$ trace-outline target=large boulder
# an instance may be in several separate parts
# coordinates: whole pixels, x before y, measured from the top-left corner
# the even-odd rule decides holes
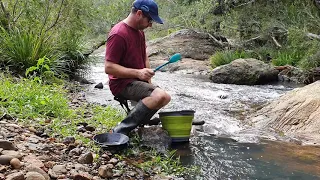
[[[215,52],[222,49],[225,44],[217,40],[217,39],[211,35],[207,33],[199,32],[189,29],[182,29],[167,36],[149,41],[148,40],[147,47],[147,52],[149,57],[158,56],[166,57],[175,53],[179,53],[185,58],[189,58],[197,60],[207,60]],[[150,58],[151,60],[154,58]]]
[[[171,71],[169,72],[178,71],[188,74],[197,74],[208,75],[210,71],[209,57],[219,50],[223,49],[227,46],[231,46],[226,38],[219,37],[206,33],[202,32],[198,32],[190,29],[183,29],[162,38],[155,39],[147,42],[147,52],[150,62],[152,68],[158,66],[167,62],[168,58],[172,55],[179,52],[182,56],[182,60],[176,63],[170,64],[161,69],[161,71]]]
[[[210,75],[210,79],[215,83],[230,84],[247,85],[264,84],[274,81],[278,81],[278,75],[279,71],[275,69],[270,65],[258,60],[251,58],[247,59],[239,59],[235,60],[228,64],[220,66],[212,70]]]
[[[320,81],[317,81],[304,87],[293,90],[282,96],[279,99],[272,102],[271,103],[255,113],[251,118],[248,118],[249,122],[255,126],[264,129],[270,127],[289,136],[294,137],[298,137],[303,142],[308,144],[311,143],[320,143]]]

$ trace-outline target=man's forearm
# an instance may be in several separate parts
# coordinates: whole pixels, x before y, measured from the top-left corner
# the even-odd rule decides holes
[[[110,74],[118,78],[138,78],[138,71],[137,69],[127,68],[117,64],[109,62],[106,62],[105,67],[105,72],[106,74]]]

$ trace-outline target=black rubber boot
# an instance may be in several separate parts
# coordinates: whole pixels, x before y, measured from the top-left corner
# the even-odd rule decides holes
[[[152,118],[154,114],[157,114],[155,113],[159,110],[157,109],[155,110],[151,110],[150,114],[141,122],[140,126],[143,127],[145,125],[151,125],[149,126],[154,125],[158,125],[160,123],[160,119],[156,117],[154,118]]]
[[[149,119],[158,111],[150,109],[145,105],[144,105],[142,101],[140,100],[137,104],[129,113],[125,119],[113,129],[113,132],[116,133],[121,133],[126,135],[131,131],[141,124],[146,118],[150,118]]]

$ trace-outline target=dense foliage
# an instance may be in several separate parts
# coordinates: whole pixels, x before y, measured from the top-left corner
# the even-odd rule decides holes
[[[159,13],[166,23],[162,25],[154,24],[152,29],[147,29],[147,38],[149,39],[165,36],[179,29],[190,28],[214,34],[225,36],[236,41],[242,45],[241,50],[232,49],[225,51],[226,55],[225,59],[233,56],[227,55],[233,52],[245,51],[262,60],[271,60],[276,65],[289,64],[306,68],[311,68],[319,65],[316,54],[319,48],[320,20],[318,0],[299,0],[295,1],[285,0],[273,0],[269,1],[255,0],[165,0],[157,2],[159,6]],[[103,42],[110,27],[127,16],[133,0],[115,0],[111,1],[99,0],[92,1],[84,0],[38,0],[34,1],[24,0],[0,0],[0,67],[22,74],[30,67],[36,65],[38,60],[45,57],[50,60],[46,63],[56,75],[71,75],[81,72],[91,63],[84,53],[98,39]],[[317,38],[307,38],[308,33],[318,35]],[[222,65],[217,62],[212,62],[213,66]],[[224,56],[222,52],[217,56]]]

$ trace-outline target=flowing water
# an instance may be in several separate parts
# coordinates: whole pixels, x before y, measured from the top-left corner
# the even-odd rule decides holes
[[[271,141],[272,140],[283,140],[283,137],[267,129],[256,129],[242,122],[248,114],[253,112],[264,104],[295,88],[279,84],[254,86],[234,85],[218,84],[212,83],[205,78],[176,73],[162,72],[157,72],[153,79],[153,83],[166,90],[171,95],[172,99],[170,103],[160,111],[195,110],[195,120],[204,120],[205,124],[201,126],[194,126],[189,143],[172,145],[181,159],[182,163],[187,166],[197,165],[200,168],[197,174],[190,174],[190,179],[280,179],[320,179],[320,166],[318,150],[316,147],[303,147],[290,143]],[[95,89],[94,85],[90,86],[89,90],[86,94],[87,101],[110,105],[120,109],[118,102],[114,101],[107,85],[108,78],[104,71],[104,53],[103,48],[96,52],[93,57],[98,61],[92,68],[91,74],[87,78],[97,83],[103,82],[104,89]]]

